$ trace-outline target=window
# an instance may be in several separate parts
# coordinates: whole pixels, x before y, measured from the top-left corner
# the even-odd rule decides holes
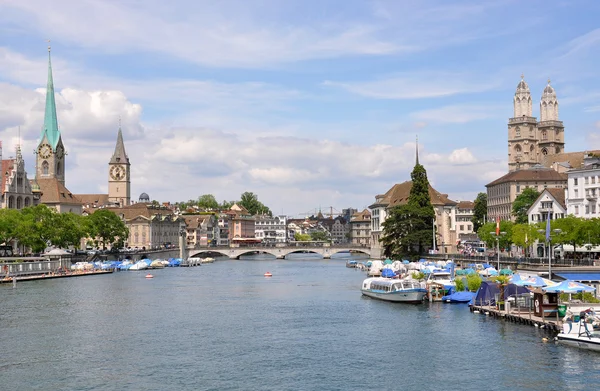
[[[591,204],[591,212],[592,214],[596,214],[596,204]]]
[[[464,229],[464,225],[460,225],[460,230],[463,231]]]
[[[516,192],[519,193],[520,193],[520,185],[516,185]]]
[[[575,215],[579,215],[579,206],[577,205],[575,206],[574,207]]]
[[[516,130],[516,137],[519,138],[521,137],[521,132],[519,127],[517,127]]]
[[[48,175],[49,173],[49,165],[47,161],[44,161],[42,164],[42,174],[44,175]]]
[[[574,178],[574,185],[577,186],[578,184],[578,178]]]
[[[541,135],[541,139],[543,140],[547,140],[547,133],[546,131],[542,131]]]
[[[472,230],[472,226],[470,225],[471,224],[467,225],[467,230],[471,231]]]
[[[585,185],[589,184],[588,183],[588,177],[585,177],[584,182]]]
[[[585,213],[586,215],[589,214],[589,205],[585,205]]]

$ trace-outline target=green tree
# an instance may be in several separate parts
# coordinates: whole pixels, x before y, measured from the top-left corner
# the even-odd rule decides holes
[[[485,219],[487,215],[487,193],[480,192],[477,196],[474,202],[474,208],[472,220],[473,226],[473,231],[477,232],[481,226],[485,223]]]
[[[489,222],[480,227],[477,233],[481,241],[485,242],[488,248],[496,249],[496,238],[495,234],[496,228],[496,222]],[[512,243],[512,232],[514,224],[510,221],[500,221],[500,231],[506,233],[500,235],[499,240],[499,244],[500,248],[508,248]]]
[[[551,220],[551,228],[553,232],[551,234],[552,243],[557,244],[571,244],[574,248],[574,252],[576,252],[577,248],[583,246],[588,240],[588,234],[590,234],[590,240],[591,238],[591,234],[594,232],[593,225],[586,225],[589,224],[583,220],[585,219],[578,218],[572,215],[569,215],[564,218],[553,220]],[[546,223],[541,221],[538,225],[538,229],[546,231]],[[554,232],[555,229],[560,229],[560,235]],[[543,243],[545,240],[545,232],[541,239]]]
[[[129,236],[129,231],[124,222],[112,211],[105,209],[101,209],[88,216],[88,229],[90,237],[99,239],[98,241],[102,244],[102,248],[105,249],[107,245],[111,245],[119,241],[122,241]]]
[[[226,210],[230,209],[233,204],[235,204],[235,201],[231,201],[223,200],[221,204],[219,205],[218,209],[222,210]]]
[[[425,168],[417,162],[411,174],[412,184],[407,204],[392,207],[383,225],[383,231],[381,240],[384,256],[393,259],[400,259],[404,257],[423,253],[432,241],[433,222],[435,217],[434,210],[431,204],[429,192],[429,184]]]
[[[258,196],[251,192],[244,192],[241,196],[241,200],[238,204],[242,206],[248,211],[250,215],[264,214],[265,215],[273,215],[269,208],[264,205],[258,200]]]
[[[307,234],[294,233],[294,240],[297,241],[310,241],[311,239],[311,235]]]
[[[327,232],[323,231],[314,231],[310,233],[311,240],[316,241],[328,241],[331,239],[330,238]]]
[[[516,245],[528,250],[532,244],[533,245],[536,240],[544,240],[540,234],[536,225],[530,224],[524,223],[526,224],[514,224],[512,230],[512,242]]]
[[[533,204],[540,194],[536,189],[532,188],[525,188],[515,199],[513,203],[512,211],[512,215],[516,218],[515,222],[518,224],[523,224],[528,223],[527,211]]]
[[[0,209],[0,244],[3,243],[8,244],[16,237],[17,233],[17,228],[22,217],[20,211],[13,209]]]
[[[81,216],[71,213],[56,213],[53,217],[53,228],[49,233],[49,239],[52,245],[62,248],[67,248],[70,246],[79,247],[82,238],[87,237],[87,226],[85,222],[86,217]]]
[[[51,244],[51,240],[54,234],[55,224],[57,212],[53,209],[48,208],[45,204],[41,204],[33,207],[28,207],[21,210],[21,217],[16,228],[16,238],[20,244],[31,249],[33,252],[38,253],[43,251]]]
[[[201,196],[200,196],[197,201],[197,206],[206,210],[215,210],[219,209],[219,204],[213,194],[206,194]]]

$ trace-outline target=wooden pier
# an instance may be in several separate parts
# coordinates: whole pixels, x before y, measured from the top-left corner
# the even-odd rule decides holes
[[[114,270],[95,270],[93,271],[88,271],[84,272],[80,271],[71,272],[60,274],[62,273],[52,273],[31,275],[19,276],[8,277],[0,278],[0,284],[5,283],[12,283],[14,286],[14,281],[20,282],[29,281],[63,278],[78,277],[94,275],[101,275],[112,274]]]
[[[471,312],[489,316],[501,319],[515,323],[518,323],[546,329],[558,332],[562,330],[562,322],[557,315],[541,318],[543,317],[535,316],[531,310],[525,312],[513,310],[511,311],[500,310],[495,306],[473,305],[469,307]]]

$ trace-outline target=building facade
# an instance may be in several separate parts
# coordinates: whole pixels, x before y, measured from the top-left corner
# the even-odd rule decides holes
[[[456,232],[458,236],[458,240],[467,240],[472,239],[474,233],[472,220],[474,213],[474,202],[470,201],[459,201],[457,204],[455,217],[456,223]]]
[[[0,181],[1,185],[0,190],[0,208],[17,209],[21,209],[27,207],[34,206],[39,199],[33,192],[32,188],[25,169],[25,165],[20,146],[17,145],[16,158],[2,159],[2,151],[0,142],[0,158],[1,164]]]
[[[529,87],[522,77],[518,85],[513,100],[514,116],[508,120],[508,160],[509,172],[521,169],[527,169],[539,164],[548,156],[564,153],[564,127],[558,116],[558,102],[555,90],[550,84],[550,79],[543,91],[540,103],[540,120],[532,116],[532,101]]]
[[[260,216],[255,216],[255,238],[260,240],[264,243],[287,243],[287,217],[283,215],[275,216],[262,215]]]
[[[371,242],[371,212],[367,209],[365,209],[361,212],[355,213],[352,217],[349,223],[350,227],[350,240],[353,245],[358,245],[362,246],[369,247]]]
[[[495,221],[498,217],[502,220],[514,220],[512,213],[512,205],[517,196],[526,188],[533,188],[540,192],[548,188],[555,188],[564,189],[567,185],[567,175],[545,167],[537,165],[527,169],[523,169],[512,171],[490,183],[486,185],[487,191],[488,206],[487,210],[488,214],[487,221]]]
[[[204,214],[202,215],[184,215],[180,217],[185,221],[186,239],[186,243],[188,247],[196,247],[212,245],[216,245],[214,234],[215,228],[217,225],[217,217],[213,214]]]
[[[568,180],[568,185],[566,205],[568,214],[587,219],[600,217],[600,206],[599,202],[600,194],[600,154],[586,153],[583,162],[582,167],[572,169],[567,172]]]
[[[563,218],[567,215],[565,200],[565,189],[559,188],[551,188],[547,189],[544,189],[539,196],[527,211],[528,221],[529,224],[534,224],[540,222],[546,221],[548,217],[552,220]]]
[[[121,127],[119,127],[115,149],[113,154],[108,164],[108,202],[121,206],[129,206],[131,203],[131,181],[130,162],[125,150],[125,147]]]

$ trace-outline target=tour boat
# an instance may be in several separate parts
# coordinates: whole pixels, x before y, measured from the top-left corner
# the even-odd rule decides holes
[[[378,277],[372,277],[364,280],[361,289],[363,295],[377,299],[393,302],[418,303],[422,302],[427,293],[425,284],[416,280],[409,279],[407,280]]]
[[[596,351],[600,351],[600,331],[598,322],[599,320],[593,311],[589,312],[585,311],[580,313],[580,317],[573,317],[569,313],[566,318],[578,321],[568,321],[563,322],[563,331],[557,335],[556,340],[561,343],[572,346]]]

